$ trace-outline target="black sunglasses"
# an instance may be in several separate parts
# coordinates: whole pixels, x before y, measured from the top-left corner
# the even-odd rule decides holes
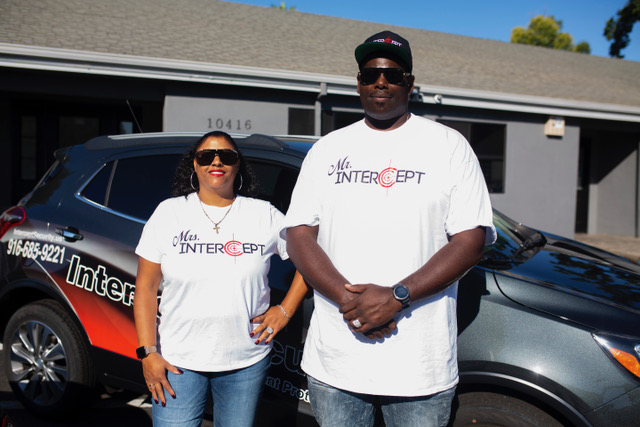
[[[389,84],[399,85],[404,83],[406,81],[406,77],[410,75],[410,73],[406,73],[403,69],[399,68],[364,68],[360,70],[359,79],[360,84],[365,85],[370,85],[375,83],[382,73]]]
[[[207,166],[212,164],[216,156],[218,156],[222,164],[231,166],[236,164],[239,159],[239,155],[237,151],[230,149],[204,149],[196,152],[195,157],[197,163],[201,166]]]

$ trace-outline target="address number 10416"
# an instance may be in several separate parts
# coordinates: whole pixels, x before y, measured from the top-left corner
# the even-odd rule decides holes
[[[251,120],[229,119],[225,119],[219,118],[215,119],[211,118],[208,118],[208,128],[211,129],[223,130],[232,131],[248,131],[252,129]]]

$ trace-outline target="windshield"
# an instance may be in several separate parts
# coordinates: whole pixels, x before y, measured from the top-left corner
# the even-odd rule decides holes
[[[490,265],[494,268],[501,266],[504,268],[508,268],[516,262],[521,262],[529,258],[534,255],[546,244],[546,240],[540,232],[515,221],[497,210],[494,209],[493,219],[497,234],[497,240],[493,245],[489,246],[481,264],[486,265]]]

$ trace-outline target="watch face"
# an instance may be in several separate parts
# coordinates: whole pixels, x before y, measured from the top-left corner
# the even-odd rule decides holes
[[[144,347],[140,347],[136,349],[136,354],[139,359],[141,359],[145,357],[146,356],[146,352]]]
[[[396,298],[397,299],[402,300],[406,299],[409,295],[409,291],[407,287],[403,285],[399,285],[394,288],[394,294]]]

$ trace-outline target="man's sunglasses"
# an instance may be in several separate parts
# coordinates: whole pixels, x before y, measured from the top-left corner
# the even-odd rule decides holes
[[[360,70],[359,79],[360,84],[365,85],[370,85],[376,82],[382,73],[389,84],[400,85],[406,82],[406,77],[410,75],[410,73],[405,73],[404,69],[398,68],[364,68]]]
[[[204,149],[196,152],[195,157],[197,163],[201,166],[207,166],[212,164],[216,156],[218,156],[222,164],[231,166],[236,164],[239,159],[239,155],[237,151],[230,149]]]

